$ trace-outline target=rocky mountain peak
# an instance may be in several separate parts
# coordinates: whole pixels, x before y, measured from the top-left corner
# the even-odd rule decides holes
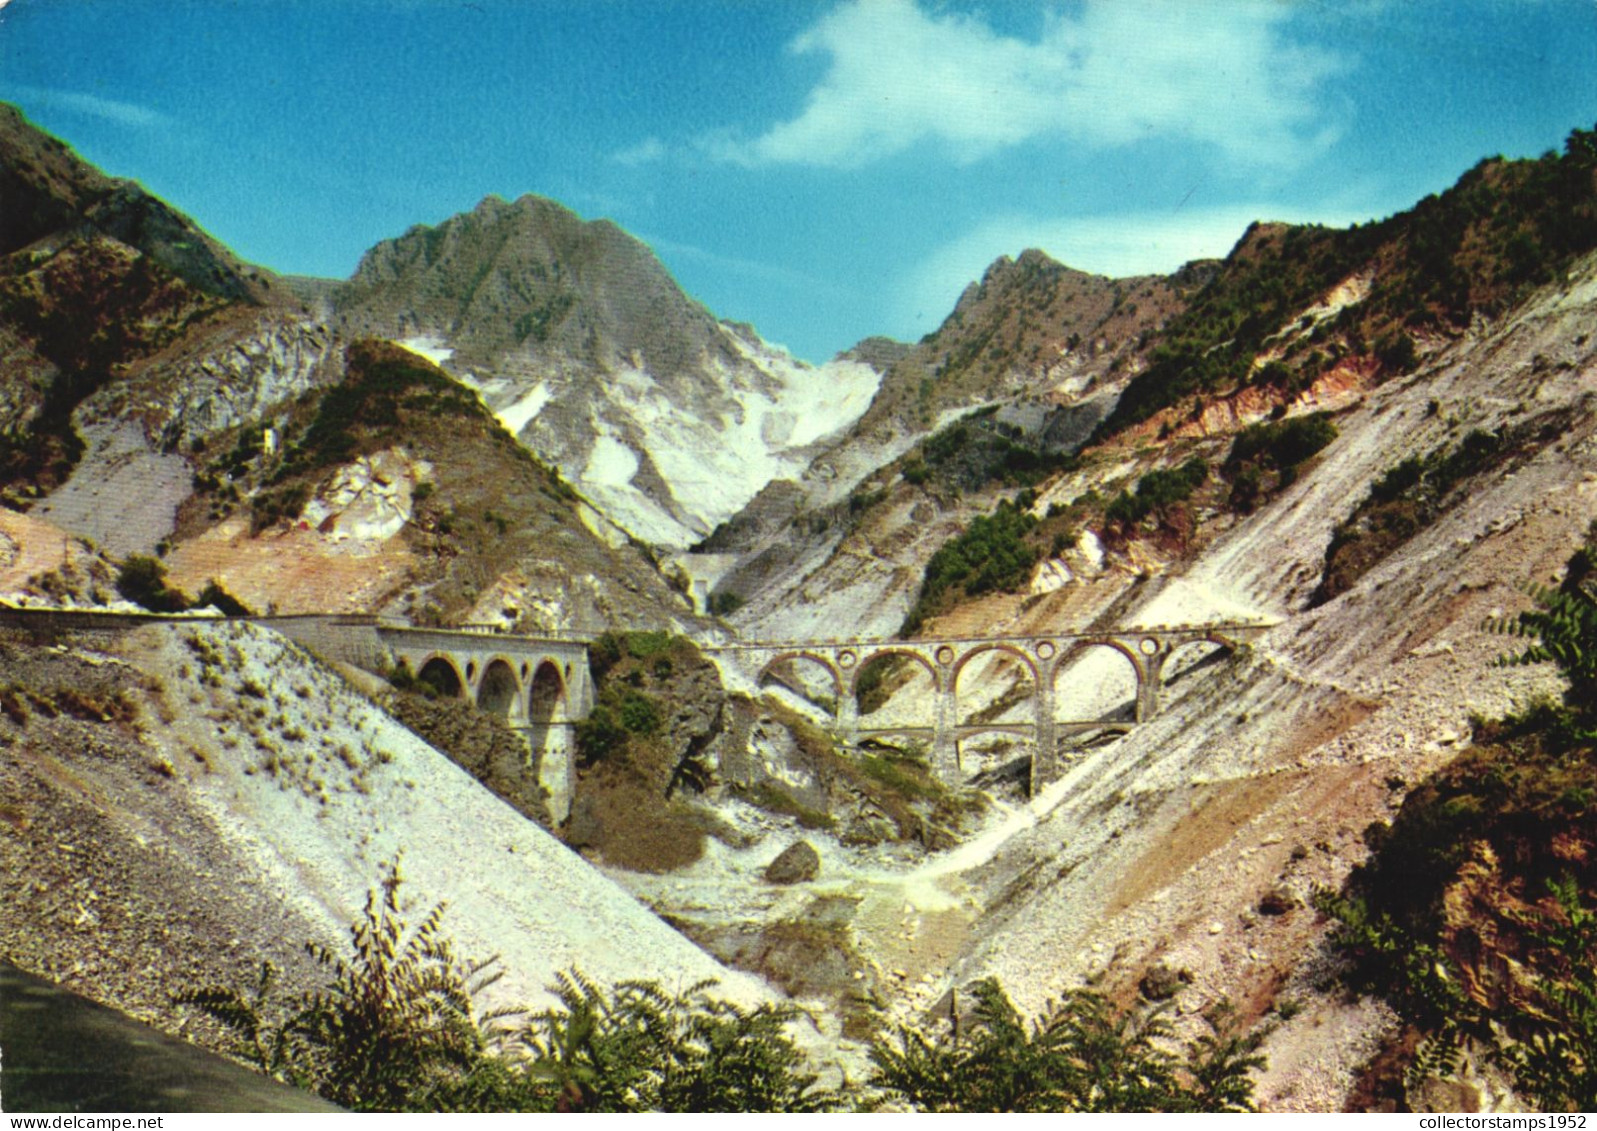
[[[945,416],[1021,393],[1073,399],[1109,379],[1122,380],[1139,367],[1140,351],[1150,335],[1182,308],[1193,281],[1155,276],[1113,279],[1073,269],[1034,247],[1016,257],[1000,256],[964,292],[942,325],[892,362],[876,399],[857,427],[876,444],[886,432],[925,432]]]
[[[729,352],[715,317],[685,295],[647,247],[607,220],[586,221],[556,202],[529,193],[511,202],[489,195],[474,208],[434,226],[417,225],[398,238],[379,243],[365,255],[351,280],[333,294],[335,307],[346,322],[365,332],[399,338],[429,336],[448,340],[461,364],[492,367],[507,351],[546,361],[556,359],[614,368],[640,359],[652,372],[661,373]]]
[[[495,196],[435,226],[418,226],[370,250],[351,279],[331,295],[340,325],[351,332],[389,338],[425,351],[477,388],[505,426],[613,515],[631,534],[653,543],[686,546],[726,518],[776,476],[799,474],[817,441],[856,419],[878,384],[877,371],[859,362],[837,361],[824,373],[766,345],[751,326],[722,322],[682,291],[647,246],[608,220],[587,221],[552,200],[527,194],[511,202]]]

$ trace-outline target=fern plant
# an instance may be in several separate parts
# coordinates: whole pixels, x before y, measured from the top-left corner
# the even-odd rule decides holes
[[[412,931],[402,920],[397,896],[402,882],[396,857],[378,889],[370,890],[362,919],[351,926],[350,939],[354,955],[349,961],[318,945],[307,944],[311,955],[332,972],[331,986],[310,996],[300,1024],[313,1044],[327,1057],[327,1067],[320,1091],[335,1102],[354,1108],[393,1110],[412,1105],[448,1073],[465,1071],[486,1052],[495,1024],[511,1013],[502,1011],[478,1017],[472,999],[502,975],[491,969],[495,961],[479,962],[458,959],[440,928],[445,905],[437,904]]]
[[[1353,963],[1345,976],[1354,989],[1385,995],[1406,1014],[1435,1027],[1477,1020],[1478,1008],[1465,994],[1440,946],[1415,936],[1412,930],[1396,921],[1385,911],[1372,910],[1366,898],[1358,895],[1346,895],[1322,888],[1312,895],[1313,906],[1332,921],[1334,946]]]
[[[1576,880],[1567,877],[1547,883],[1564,922],[1533,924],[1529,942],[1534,951],[1547,955],[1546,968],[1537,982],[1540,1000],[1522,1018],[1521,1040],[1499,1042],[1496,1058],[1513,1072],[1517,1086],[1549,1110],[1588,1111],[1597,1109],[1597,912],[1582,905]]]
[[[318,1078],[315,1053],[303,1029],[304,1009],[273,1008],[271,1000],[278,970],[270,961],[263,961],[255,987],[246,995],[231,987],[215,986],[186,990],[174,996],[177,1004],[197,1007],[222,1024],[235,1038],[227,1051],[274,1079],[300,1087],[313,1088]],[[274,1021],[268,1018],[274,1013],[279,1015]]]
[[[271,1010],[268,1005],[276,969],[264,962],[258,984],[248,996],[222,986],[180,993],[177,1000],[204,1010],[239,1037],[235,1051],[248,1062],[279,1079],[312,1089],[341,1106],[365,1110],[428,1110],[437,1106],[434,1093],[476,1070],[502,1034],[501,1023],[512,1011],[477,1014],[472,999],[501,975],[491,970],[494,963],[459,960],[442,932],[443,904],[436,905],[414,930],[401,917],[398,894],[403,883],[397,857],[385,867],[381,885],[369,892],[362,918],[349,927],[353,958],[344,958],[315,943],[306,944],[311,955],[332,973],[328,987]]]
[[[1597,583],[1593,583],[1597,564],[1597,520],[1586,534],[1585,545],[1570,559],[1563,583],[1557,589],[1533,584],[1526,588],[1537,607],[1512,618],[1488,622],[1488,629],[1534,641],[1521,652],[1499,658],[1498,666],[1513,666],[1547,662],[1554,663],[1569,683],[1565,694],[1566,716],[1558,726],[1567,742],[1597,741]]]
[[[1213,1033],[1187,1044],[1184,1058],[1173,1051],[1173,1030],[1161,1011],[1119,1012],[1102,995],[1077,990],[1028,1024],[994,979],[986,979],[974,988],[977,1001],[970,1030],[935,1038],[914,1027],[899,1026],[892,1039],[877,1039],[870,1053],[877,1070],[871,1082],[893,1099],[924,1111],[1143,1112],[1252,1111],[1253,1071],[1265,1063],[1257,1051],[1269,1030],[1239,1036],[1230,1030],[1229,1018],[1215,1014]]]
[[[1415,1092],[1428,1080],[1450,1080],[1456,1076],[1463,1064],[1462,1035],[1455,1023],[1444,1022],[1443,1028],[1426,1036],[1417,1047],[1413,1058],[1404,1070],[1404,1086],[1410,1093]]]
[[[623,981],[607,993],[577,970],[561,973],[554,987],[561,1005],[531,1016],[521,1038],[530,1058],[527,1072],[556,1110],[603,1112],[809,1112],[827,1110],[840,1102],[837,1094],[816,1087],[817,1076],[802,1070],[803,1056],[786,1032],[797,1011],[766,1005],[751,1010],[708,996],[714,982],[700,982],[675,995],[648,981]]]

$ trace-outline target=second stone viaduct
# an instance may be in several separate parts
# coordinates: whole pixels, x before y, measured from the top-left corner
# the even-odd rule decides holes
[[[1013,734],[1029,741],[1034,751],[1032,779],[1038,786],[1058,777],[1058,741],[1071,734],[1128,729],[1156,715],[1168,660],[1188,645],[1207,645],[1230,652],[1270,627],[1261,623],[1219,623],[1026,636],[1002,636],[904,640],[854,640],[739,643],[703,649],[735,661],[759,683],[777,675],[784,665],[808,665],[831,688],[839,737],[849,745],[873,736],[922,740],[929,745],[933,774],[946,783],[961,780],[959,740],[987,733]],[[1122,713],[1090,719],[1062,720],[1056,718],[1056,678],[1092,649],[1111,649],[1128,661],[1136,686],[1129,719]],[[922,668],[930,677],[934,709],[925,723],[876,725],[858,716],[859,681],[868,668],[887,657],[900,657]],[[1025,722],[959,721],[958,688],[961,675],[975,660],[1006,656],[1024,670],[1031,684],[1031,719]]]

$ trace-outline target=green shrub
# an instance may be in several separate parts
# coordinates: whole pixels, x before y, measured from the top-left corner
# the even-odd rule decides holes
[[[673,634],[665,630],[635,631],[624,634],[625,649],[632,658],[639,660],[648,660],[670,649],[674,640]]]
[[[627,732],[642,736],[653,735],[661,726],[661,716],[657,703],[650,697],[640,692],[629,688],[622,695],[618,712],[621,725]]]
[[[628,737],[628,731],[608,705],[596,704],[586,719],[578,721],[574,729],[578,754],[582,761],[589,764],[603,760],[623,747]]]
[[[967,597],[995,591],[1012,591],[1025,583],[1041,552],[1025,540],[1037,523],[1035,517],[1004,501],[992,515],[975,517],[965,531],[937,550],[926,565],[921,590],[901,632],[912,633],[924,619],[952,602],[946,600],[952,590],[961,590]]]
[[[1132,492],[1123,491],[1110,502],[1104,512],[1105,522],[1122,526],[1134,525],[1156,511],[1161,511],[1190,497],[1208,476],[1208,465],[1199,457],[1193,457],[1175,469],[1155,469],[1141,477]]]
[[[1328,445],[1339,434],[1326,412],[1311,415],[1258,423],[1245,428],[1234,440],[1221,470],[1232,483],[1227,505],[1236,513],[1247,513],[1253,510],[1271,489],[1282,489],[1295,480],[1297,468]],[[1267,485],[1266,474],[1273,474],[1273,488]]]
[[[888,495],[888,491],[885,487],[872,490],[860,490],[851,494],[848,503],[850,513],[857,515],[874,507],[885,501]]]
[[[195,608],[213,607],[225,615],[231,617],[246,617],[254,615],[250,609],[226,590],[214,579],[210,579],[193,603]]]
[[[310,499],[311,491],[309,484],[299,481],[273,490],[263,491],[252,498],[250,504],[252,513],[251,534],[257,534],[279,522],[293,522],[299,518]]]
[[[1376,344],[1376,355],[1386,369],[1399,373],[1409,372],[1418,364],[1419,358],[1415,341],[1409,334],[1400,330],[1394,330],[1383,336]]]
[[[330,973],[328,986],[281,1005],[270,1000],[276,970],[267,962],[249,993],[222,986],[185,991],[176,999],[212,1015],[235,1037],[233,1052],[262,1071],[355,1110],[432,1111],[586,1111],[753,1112],[826,1110],[839,1104],[840,1095],[820,1088],[787,1031],[798,1011],[767,1004],[751,1010],[709,996],[714,982],[702,982],[673,994],[647,981],[622,982],[606,992],[574,970],[557,976],[559,1006],[526,1016],[512,1011],[478,1013],[473,999],[499,976],[487,964],[459,960],[441,929],[442,904],[412,930],[401,918],[398,898],[401,882],[397,859],[368,898],[363,918],[350,926],[350,957],[308,947]]]
[[[182,592],[167,586],[165,565],[155,558],[136,554],[128,557],[119,571],[115,584],[118,594],[152,612],[163,613],[183,612],[191,606]]]
[[[730,616],[743,606],[744,600],[739,594],[729,591],[716,591],[710,595],[707,606],[709,613],[714,616],[723,617]]]
[[[621,982],[607,993],[575,970],[560,975],[554,987],[561,1005],[532,1016],[521,1039],[532,1059],[525,1072],[545,1098],[560,1110],[587,1112],[815,1112],[838,1106],[841,1096],[817,1087],[817,1076],[802,1070],[803,1056],[785,1030],[798,1015],[796,1009],[766,1005],[750,1010],[708,996],[714,982],[701,982],[674,994],[648,981]]]
[[[1533,585],[1529,590],[1536,607],[1508,620],[1493,622],[1489,627],[1504,633],[1534,641],[1521,652],[1500,658],[1499,667],[1548,662],[1555,664],[1566,681],[1565,712],[1550,724],[1556,738],[1564,743],[1597,741],[1597,585],[1591,584],[1597,555],[1597,520],[1589,527],[1584,544],[1570,559],[1562,585],[1557,589]]]
[[[1260,423],[1247,427],[1234,439],[1223,468],[1228,471],[1247,462],[1264,463],[1273,468],[1282,469],[1303,463],[1328,445],[1339,434],[1327,412]]]
[[[599,635],[589,647],[590,670],[595,681],[600,681],[622,658],[624,643],[622,635],[611,631],[607,631]]]
[[[369,891],[363,918],[349,927],[351,957],[345,958],[313,943],[308,950],[331,973],[327,987],[292,1002],[275,1022],[265,1017],[273,975],[270,964],[263,964],[261,979],[248,997],[223,986],[186,992],[177,1001],[199,1007],[231,1030],[239,1040],[234,1051],[273,1077],[311,1089],[340,1105],[359,1110],[429,1110],[434,1090],[471,1070],[486,1055],[504,1014],[477,1015],[472,998],[499,976],[487,972],[490,964],[458,960],[441,930],[443,905],[438,905],[412,930],[400,917],[398,895],[402,882],[397,858],[388,866],[380,888]]]

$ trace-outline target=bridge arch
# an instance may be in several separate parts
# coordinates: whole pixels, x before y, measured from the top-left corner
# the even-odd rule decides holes
[[[1026,669],[1035,687],[1039,679],[1039,675],[1036,663],[1023,647],[1015,644],[1001,642],[979,643],[957,658],[950,669],[948,679],[948,689],[957,693],[958,682],[966,667],[977,658],[988,653],[1001,653],[1017,659]]]
[[[1019,644],[997,641],[976,644],[954,659],[948,674],[948,721],[953,729],[950,753],[956,765],[969,773],[995,755],[1003,756],[1018,741],[1029,744],[1041,740],[1038,728],[1041,699],[1040,673],[1033,657]],[[963,703],[959,691],[960,680],[972,666],[984,657],[1019,664],[1015,684],[980,703],[970,696]]]
[[[1077,640],[1064,652],[1048,674],[1050,682],[1050,697],[1056,721],[1064,723],[1118,722],[1117,715],[1135,712],[1146,674],[1143,660],[1127,642],[1114,636]],[[1111,667],[1091,663],[1096,659],[1106,661]],[[1112,661],[1109,654],[1120,657],[1124,665]]]
[[[543,659],[532,674],[528,687],[526,715],[530,723],[537,725],[546,724],[569,713],[565,682],[556,663],[548,659]]]
[[[909,647],[886,646],[863,654],[849,681],[849,693],[857,696],[860,683],[868,669],[879,662],[888,660],[894,657],[904,657],[919,665],[931,677],[933,692],[942,691],[942,681],[936,665],[921,651]]]
[[[841,707],[845,686],[844,680],[838,667],[831,659],[817,652],[801,649],[795,649],[776,654],[761,666],[756,678],[757,686],[764,688],[768,680],[807,700],[814,702],[812,695],[805,690],[801,680],[790,681],[782,677],[781,670],[785,665],[792,669],[801,662],[817,666],[821,669],[831,686],[832,703],[829,712],[836,717]],[[817,702],[817,706],[827,706]]]
[[[849,685],[840,719],[852,733],[851,737],[894,735],[901,739],[935,741],[943,684],[940,671],[922,649],[887,643],[881,647],[860,649],[858,663],[849,670]]]
[[[520,713],[516,709],[521,690],[514,667],[502,657],[494,657],[483,670],[477,693],[477,705],[482,709],[497,715],[503,719],[510,720]]]
[[[1167,683],[1218,658],[1229,656],[1235,651],[1235,644],[1217,636],[1205,636],[1180,642],[1172,646],[1161,667],[1161,679]]]
[[[418,681],[432,687],[439,696],[447,698],[460,698],[464,696],[466,683],[459,669],[451,658],[442,654],[435,653],[428,656],[421,665],[417,673]]]

